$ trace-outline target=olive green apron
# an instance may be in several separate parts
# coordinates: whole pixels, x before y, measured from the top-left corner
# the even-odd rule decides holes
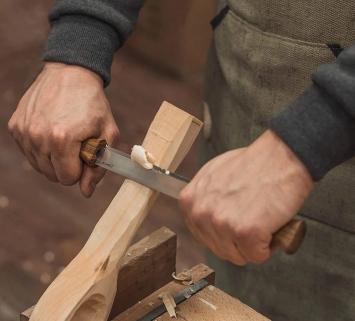
[[[342,48],[355,44],[355,0],[231,0],[220,4],[220,10],[228,4],[230,10],[223,10],[216,20],[214,41],[210,53],[207,75],[205,113],[207,121],[211,115],[205,134],[204,150],[205,160],[225,151],[248,145],[265,130],[268,120],[291,102],[311,83],[310,74],[321,64],[333,61]],[[221,261],[210,255],[210,264],[217,269],[217,281],[220,286],[275,321],[316,321],[355,320],[355,161],[352,160],[330,171],[318,185],[301,212],[308,224],[307,237],[300,251],[294,257],[278,253],[268,262],[260,266],[237,267]]]

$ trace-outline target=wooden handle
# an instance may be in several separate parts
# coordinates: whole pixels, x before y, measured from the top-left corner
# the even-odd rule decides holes
[[[290,254],[294,254],[298,249],[302,243],[303,240],[306,233],[306,222],[298,219],[293,219],[287,224],[275,233],[272,241],[271,246],[281,248],[285,253]]]
[[[105,139],[99,139],[91,138],[86,140],[82,143],[82,144],[80,152],[80,155],[81,159],[89,166],[94,168],[95,164],[97,157],[98,152],[104,147],[105,147],[107,143]]]

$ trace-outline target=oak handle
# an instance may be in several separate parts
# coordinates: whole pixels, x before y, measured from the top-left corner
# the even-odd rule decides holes
[[[107,143],[105,139],[101,139],[91,138],[86,140],[82,143],[82,144],[80,152],[80,157],[83,161],[86,164],[91,167],[95,167],[95,163],[97,158],[97,155],[100,150],[105,147]]]
[[[305,221],[297,219],[292,219],[292,220],[275,233],[272,240],[271,246],[281,248],[285,253],[290,254],[294,254],[298,250],[302,243],[306,233],[306,225]]]

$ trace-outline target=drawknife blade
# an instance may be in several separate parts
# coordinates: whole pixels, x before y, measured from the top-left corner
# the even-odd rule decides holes
[[[146,169],[130,159],[130,155],[126,154],[107,145],[107,146],[100,150],[97,156],[95,164],[108,170],[116,173],[143,185],[174,198],[178,200],[180,191],[186,186],[189,181],[187,178],[156,166],[151,169]]]

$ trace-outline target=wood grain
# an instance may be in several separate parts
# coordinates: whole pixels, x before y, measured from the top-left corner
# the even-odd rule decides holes
[[[107,319],[111,310],[117,287],[117,277],[120,266],[120,262],[135,234],[154,202],[158,194],[153,190],[129,180],[126,180],[95,227],[89,239],[81,251],[48,288],[37,304],[29,321],[103,321]],[[202,125],[200,121],[187,113],[164,101],[150,127],[142,145],[155,157],[157,165],[174,171],[186,155],[197,135]]]
[[[131,246],[130,246],[122,260],[121,268],[118,277],[118,283],[119,285],[113,305],[111,314],[115,316],[136,303],[144,297],[163,286],[171,280],[171,274],[175,271],[176,261],[176,249],[177,241],[176,234],[167,228],[162,227]],[[28,321],[32,312],[34,307],[32,307],[22,313],[20,317],[20,321]]]
[[[212,285],[211,285],[191,297],[187,300],[178,305],[176,309],[177,317],[175,320],[194,321],[271,321],[237,299],[230,296]],[[167,313],[157,318],[156,321],[171,321],[171,319]]]
[[[167,292],[173,295],[178,293],[187,286],[177,281],[172,281],[167,284],[156,291],[119,315],[111,321],[131,321],[136,320],[144,316],[151,311],[163,303],[159,297],[161,293]],[[195,282],[203,278],[205,278],[210,284],[214,284],[215,275],[213,270],[207,266],[203,264],[198,264],[189,270],[188,273],[190,273],[192,277],[192,281]]]

